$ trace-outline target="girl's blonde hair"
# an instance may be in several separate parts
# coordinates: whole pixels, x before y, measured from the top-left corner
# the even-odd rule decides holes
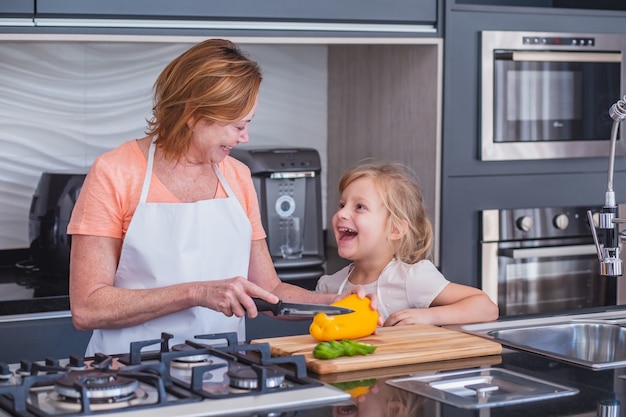
[[[157,135],[157,146],[161,147],[167,159],[177,159],[187,151],[192,133],[187,123],[191,119],[197,121],[204,117],[213,122],[226,124],[241,121],[253,108],[256,102],[262,78],[260,67],[243,53],[235,43],[221,39],[210,39],[195,45],[169,63],[156,80],[154,87],[153,116],[148,122],[147,135]]]
[[[355,164],[342,175],[339,184],[339,192],[341,193],[353,182],[361,178],[371,178],[375,185],[389,214],[389,221],[388,226],[394,226],[405,231],[395,255],[397,259],[406,263],[413,264],[430,257],[433,243],[433,232],[431,223],[427,217],[421,190],[415,173],[409,168],[399,163],[368,159]]]
[[[429,415],[426,405],[427,403],[427,399],[410,392],[398,389],[394,389],[388,401],[386,417],[425,417]],[[394,402],[403,405],[400,409],[390,406]]]

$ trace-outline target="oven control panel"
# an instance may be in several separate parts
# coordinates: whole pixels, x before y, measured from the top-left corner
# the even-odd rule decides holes
[[[522,42],[525,45],[543,45],[566,46],[587,46],[591,47],[595,45],[595,37],[572,37],[550,36],[524,36]]]
[[[503,209],[485,210],[481,212],[482,221],[483,241],[499,241],[556,238],[586,236],[591,237],[591,230],[587,217],[587,211],[591,210],[596,220],[602,208],[601,206],[576,206],[571,207],[526,208],[522,209]]]

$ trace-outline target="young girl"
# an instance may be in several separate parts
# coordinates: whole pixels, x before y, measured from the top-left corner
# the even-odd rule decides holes
[[[357,284],[365,287],[367,293],[374,293],[378,295],[379,312],[384,321],[384,326],[389,326],[421,323],[435,325],[457,324],[495,320],[498,316],[498,308],[483,291],[474,287],[448,282],[429,259],[433,240],[432,226],[426,215],[420,188],[414,175],[407,167],[397,163],[367,160],[352,167],[342,176],[339,184],[340,198],[339,207],[332,221],[339,256],[353,262],[333,275],[322,276],[318,282],[316,291],[326,293],[349,293]]]

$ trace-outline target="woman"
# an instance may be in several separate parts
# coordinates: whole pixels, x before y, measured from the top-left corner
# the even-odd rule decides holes
[[[254,117],[262,74],[257,64],[246,57],[234,43],[212,38],[196,45],[171,62],[155,82],[153,117],[144,138],[130,141],[96,159],[85,181],[68,227],[72,240],[70,268],[70,297],[73,322],[77,329],[95,329],[86,354],[127,352],[131,341],[157,339],[163,331],[173,333],[176,344],[200,334],[238,331],[240,340],[244,338],[244,316],[256,317],[257,311],[251,297],[259,297],[273,304],[279,300],[324,303],[333,302],[338,296],[318,294],[281,282],[277,276],[266,243],[249,168],[228,155],[232,148],[248,141],[248,125]]]

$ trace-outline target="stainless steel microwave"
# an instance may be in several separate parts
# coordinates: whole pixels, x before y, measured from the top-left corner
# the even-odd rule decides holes
[[[500,31],[482,31],[481,102],[481,161],[595,157],[608,156],[612,123],[608,108],[623,96],[625,83],[626,35],[553,33]],[[616,145],[616,155],[626,155],[626,136],[621,132]]]

